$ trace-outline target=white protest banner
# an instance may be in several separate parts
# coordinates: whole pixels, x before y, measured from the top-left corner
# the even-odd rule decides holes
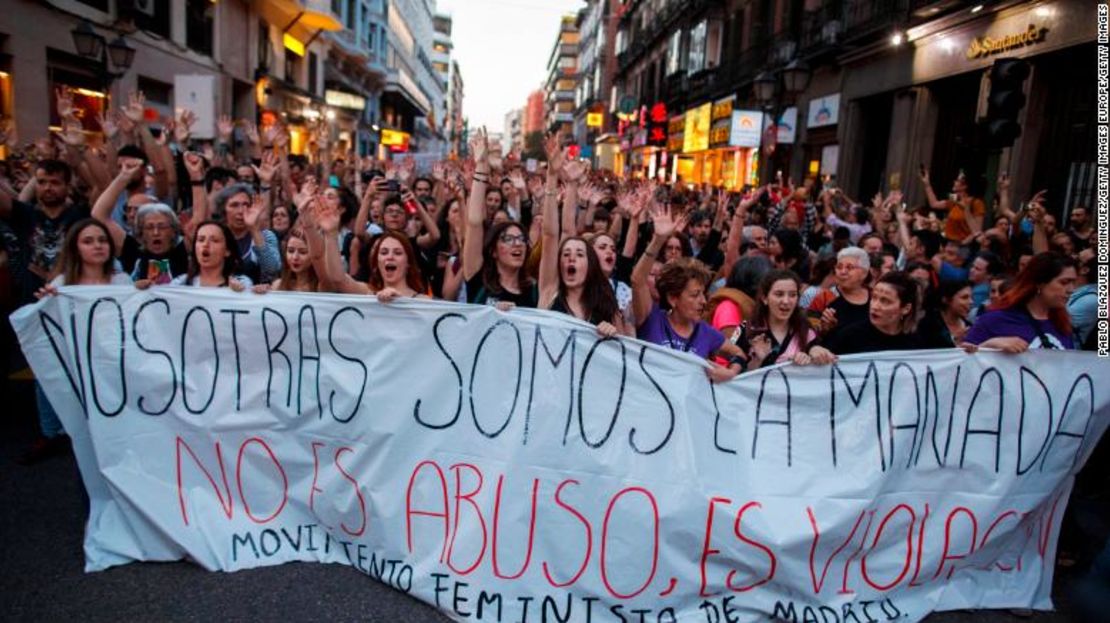
[[[411,300],[381,306],[368,297],[272,293],[262,296],[204,289],[79,287],[12,315],[27,358],[71,434],[92,503],[85,545],[88,571],[137,560],[190,559],[208,569],[229,571],[296,560],[348,564],[455,617],[491,621],[736,621],[776,617],[790,621],[917,621],[935,609],[1049,607],[1055,544],[1072,479],[1107,426],[1109,391],[1092,380],[1110,378],[1110,363],[1089,354],[1039,351],[1016,356],[939,351],[845,358],[835,366],[776,366],[713,387],[697,359],[632,340],[601,340],[590,326],[556,314]]]

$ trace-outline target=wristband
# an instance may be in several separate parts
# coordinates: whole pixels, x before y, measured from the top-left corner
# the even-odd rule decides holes
[[[190,180],[190,186],[202,186],[204,183],[204,179],[199,179],[201,180]]]
[[[747,367],[748,361],[743,358],[739,355],[734,355],[728,359],[728,365],[738,364],[741,368],[741,372],[745,371]]]
[[[259,190],[263,192],[267,192],[271,190],[273,186],[260,185]]]

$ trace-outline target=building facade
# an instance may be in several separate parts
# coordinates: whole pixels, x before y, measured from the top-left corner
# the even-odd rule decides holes
[[[979,128],[990,68],[998,57],[1029,60],[1033,73],[1025,85],[1028,101],[1021,114],[1022,136],[999,155],[1001,170],[1009,172],[1018,198],[1047,187],[1051,204],[1062,206],[1088,201],[1093,193],[1094,91],[1065,76],[1094,75],[1095,1],[1007,1],[981,5],[930,0],[808,0],[802,3],[779,0],[627,0],[621,3],[616,41],[618,65],[612,108],[620,117],[621,151],[617,168],[627,174],[721,184],[734,188],[772,180],[779,171],[796,181],[820,176],[856,198],[898,188],[912,204],[924,199],[916,178],[920,164],[931,168],[934,184],[945,186],[962,170],[981,194],[990,185],[984,176],[992,155]],[[775,87],[771,99],[757,98],[760,83]]]
[[[351,147],[358,155],[370,155],[378,153],[380,134],[374,130],[380,119],[379,105],[387,71],[385,63],[388,35],[385,0],[359,0],[355,2],[334,3],[337,17],[343,25],[343,29],[326,34],[330,42],[324,72],[325,85],[324,98],[338,131],[337,137],[341,147]]]
[[[537,89],[529,94],[523,111],[522,120],[522,131],[525,136],[535,132],[544,132],[546,128],[545,113],[545,101],[546,97],[544,89]]]
[[[579,12],[577,24],[580,33],[578,63],[579,78],[575,98],[575,136],[583,156],[594,161],[595,165],[612,169],[617,144],[615,132],[616,128],[616,118],[610,111],[609,103],[616,66],[614,48],[619,2],[612,0],[589,0],[586,7]]]
[[[429,57],[433,39],[433,7],[425,0],[389,0],[387,18],[390,34],[387,46],[387,78],[381,101],[383,135],[391,138],[383,141],[383,155],[408,152],[432,152],[441,148],[442,137],[437,135],[436,110],[441,105],[443,88]]]
[[[505,153],[509,153],[513,151],[523,151],[524,143],[524,138],[522,121],[523,117],[523,109],[514,109],[506,113],[504,124],[504,139],[503,148]]]
[[[575,113],[575,101],[578,77],[578,49],[579,35],[576,24],[577,15],[568,15],[561,19],[560,30],[550,54],[547,69],[547,77],[544,88],[545,96],[545,127],[549,132],[564,131],[568,134],[573,134]]]

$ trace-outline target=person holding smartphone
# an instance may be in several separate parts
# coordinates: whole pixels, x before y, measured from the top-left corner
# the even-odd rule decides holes
[[[817,340],[817,334],[812,329],[804,311],[798,304],[802,283],[797,274],[789,270],[778,269],[767,272],[760,284],[758,305],[753,316],[749,332],[750,356],[748,370],[788,362],[803,365],[814,363],[830,363],[831,360],[821,354],[816,361],[807,352],[808,347]]]

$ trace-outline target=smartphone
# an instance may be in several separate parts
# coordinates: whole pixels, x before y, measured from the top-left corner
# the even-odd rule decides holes
[[[329,186],[335,188],[339,188],[341,184],[338,176],[334,175],[329,175]]]
[[[387,191],[391,193],[395,193],[400,192],[400,184],[398,180],[393,179],[391,180],[387,180],[386,187]]]

